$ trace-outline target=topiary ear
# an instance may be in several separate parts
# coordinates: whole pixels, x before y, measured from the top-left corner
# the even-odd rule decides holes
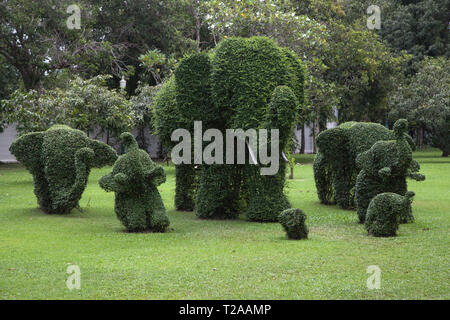
[[[17,160],[25,166],[29,171],[38,170],[41,168],[41,154],[43,139],[43,132],[36,132],[23,135],[16,139],[11,145],[9,149],[11,153],[15,156]]]
[[[280,147],[282,148],[285,146],[292,134],[295,121],[297,117],[297,110],[298,102],[296,96],[290,88],[286,86],[278,86],[274,91],[272,97],[270,104],[269,104],[266,116],[266,129],[278,129],[279,133]]]
[[[92,162],[92,166],[95,167],[100,168],[107,165],[113,165],[114,163],[117,159],[117,154],[115,150],[113,148],[106,144],[96,140],[90,140],[89,143],[89,147],[93,150],[95,155],[93,160]]]
[[[127,132],[125,132],[120,135],[120,139],[123,143],[125,146],[126,152],[128,152],[132,150],[136,150],[139,149],[138,145],[134,137],[131,133]]]

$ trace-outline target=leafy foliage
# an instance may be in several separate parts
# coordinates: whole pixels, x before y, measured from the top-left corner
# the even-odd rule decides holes
[[[10,148],[11,153],[22,163],[33,176],[36,197],[41,208],[44,212],[54,214],[62,214],[69,213],[78,203],[85,188],[91,167],[100,167],[113,164],[117,157],[116,153],[111,147],[98,141],[89,139],[84,132],[70,128],[66,126],[56,125],[43,132],[34,132],[23,135],[14,141]]]
[[[431,144],[443,151],[443,156],[447,156],[450,152],[450,62],[448,58],[442,57],[438,58],[427,58],[421,63],[417,73],[399,84],[397,90],[393,96],[390,105],[392,109],[389,115],[390,121],[392,122],[400,118],[406,118],[413,128],[424,128],[428,134]]]
[[[305,213],[299,209],[291,208],[283,211],[279,216],[279,221],[282,226],[286,232],[288,238],[297,240],[304,239],[308,238],[308,229],[305,223],[307,217]]]
[[[115,210],[118,218],[127,229],[132,232],[146,231],[165,232],[170,223],[161,197],[156,187],[164,182],[166,178],[163,168],[155,164],[146,152],[139,149],[136,141],[130,133],[123,133],[120,137],[126,148],[126,153],[120,156],[114,164],[112,172],[102,177],[99,181],[99,185],[107,191],[113,191],[116,193],[115,202]]]
[[[7,115],[7,123],[18,123],[18,130],[22,133],[45,130],[55,124],[64,124],[86,132],[93,132],[99,128],[117,138],[123,130],[129,129],[134,125],[135,115],[128,100],[121,93],[109,89],[104,85],[109,76],[98,76],[87,81],[77,77],[69,81],[66,87],[48,90],[41,94],[33,90],[27,92],[15,91],[8,100],[2,101],[2,107]]]

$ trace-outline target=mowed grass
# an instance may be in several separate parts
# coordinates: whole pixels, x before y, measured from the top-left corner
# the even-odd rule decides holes
[[[173,207],[174,187],[174,167],[164,167],[169,180],[159,188],[166,205],[171,222],[171,230],[166,234],[143,233],[138,234],[126,233],[114,214],[114,194],[105,192],[98,187],[97,180],[111,169],[92,170],[87,188],[80,203],[84,212],[74,211],[69,215],[60,216],[43,214],[37,207],[30,174],[19,166],[0,165],[0,299],[449,299],[450,159],[441,158],[438,150],[415,153],[427,178],[424,182],[409,181],[409,189],[416,192],[413,209],[416,219],[415,223],[400,226],[398,236],[394,238],[374,238],[367,235],[363,226],[358,224],[356,212],[319,204],[315,190],[311,163],[299,165],[295,167],[295,179],[288,182],[287,192],[293,206],[303,209],[308,214],[309,239],[300,241],[287,240],[281,226],[276,223],[263,224],[247,222],[242,218],[232,221],[209,221],[196,219],[194,212],[176,212]],[[72,264],[79,265],[81,272],[81,289],[71,291],[66,287],[67,267]],[[381,270],[381,290],[368,290],[366,283],[369,276],[366,272],[369,265],[377,265]]]

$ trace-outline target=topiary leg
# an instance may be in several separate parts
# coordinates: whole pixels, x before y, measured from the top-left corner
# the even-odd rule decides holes
[[[251,169],[253,174],[253,181],[250,185],[250,202],[249,202],[246,214],[248,220],[263,222],[277,222],[281,212],[291,207],[291,206],[286,196],[283,191],[285,180],[286,163],[280,158],[280,165],[278,173],[272,176],[260,176],[260,167],[255,166]]]
[[[322,153],[318,152],[315,157],[313,166],[315,183],[319,200],[323,204],[330,204],[334,203],[334,195],[332,175],[331,169],[325,158]]]
[[[212,219],[232,219],[238,217],[238,198],[233,187],[233,178],[232,178],[234,166],[230,165],[203,165],[200,177],[196,201],[196,214],[199,218]]]
[[[188,164],[182,164],[176,166],[176,179],[175,202],[175,206],[176,210],[183,211],[192,211],[194,210],[196,190],[196,174],[194,165]]]

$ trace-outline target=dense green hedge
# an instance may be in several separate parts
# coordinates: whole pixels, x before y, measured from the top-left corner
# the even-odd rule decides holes
[[[420,168],[417,162],[412,159],[412,151],[406,133],[408,125],[406,119],[400,119],[395,123],[394,128],[395,140],[383,141],[378,141],[368,150],[359,154],[356,161],[357,167],[361,170],[357,176],[355,190],[355,200],[360,223],[364,223],[368,206],[373,197],[380,193],[391,192],[404,196],[407,191],[407,185],[406,178],[409,177],[419,181],[423,180],[426,178],[417,172]],[[410,218],[405,220],[412,220]]]
[[[368,123],[346,122],[335,128],[329,129],[322,132],[316,137],[316,143],[319,151],[316,157],[314,168],[314,174],[319,198],[322,203],[327,204],[335,202],[343,208],[349,208],[354,207],[354,188],[359,170],[356,165],[356,158],[360,153],[370,149],[375,142],[382,140],[392,140],[396,138],[394,132],[379,124],[373,123]],[[407,140],[411,148],[415,148],[411,137],[407,136]]]
[[[155,164],[144,150],[140,150],[134,137],[129,133],[123,133],[120,137],[124,144],[126,149],[126,153],[120,156],[115,163],[111,173],[102,177],[99,181],[99,185],[106,191],[113,191],[116,193],[115,200],[115,211],[119,219],[128,231],[136,232],[145,231],[164,232],[169,225],[169,220],[161,197],[156,187],[164,182],[166,177],[163,168]]]
[[[367,217],[365,221],[365,227],[369,234],[378,237],[386,237],[395,236],[399,226],[399,222],[406,217],[409,217],[411,210],[411,200],[414,195],[414,192],[407,192],[405,196],[402,196],[396,193],[382,193],[375,196],[371,201],[367,210]]]
[[[299,209],[291,208],[283,211],[279,216],[279,222],[283,227],[289,239],[306,239],[308,236],[308,229],[305,223],[307,217],[305,213]]]
[[[77,206],[86,185],[91,167],[100,167],[113,164],[117,157],[116,152],[109,146],[98,141],[89,139],[84,132],[60,125],[56,125],[45,131],[26,134],[21,136],[12,143],[10,150],[17,160],[22,163],[33,176],[34,182],[34,191],[41,209],[45,212],[53,214],[63,214],[68,213]]]

